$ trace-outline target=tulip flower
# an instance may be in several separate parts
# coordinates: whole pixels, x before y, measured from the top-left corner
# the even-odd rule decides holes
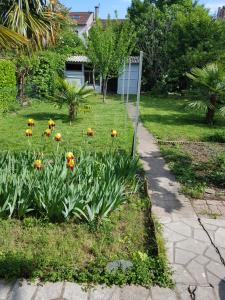
[[[57,141],[57,142],[61,141],[62,137],[60,133],[57,133],[55,136],[55,141]]]
[[[87,136],[93,136],[94,134],[94,132],[92,128],[88,128],[87,131]]]
[[[36,168],[38,170],[42,169],[43,165],[42,166],[42,161],[40,160],[35,160],[34,163],[34,168]]]
[[[66,158],[69,163],[70,160],[74,160],[75,158],[73,153],[72,152],[68,152],[66,155]]]
[[[33,127],[35,124],[34,120],[30,118],[30,120],[29,118],[27,122],[28,126]]]
[[[67,163],[67,167],[71,169],[72,171],[74,169],[75,165],[75,160],[74,159],[70,159]]]
[[[111,137],[113,138],[118,136],[118,134],[116,130],[111,130]]]
[[[51,130],[50,129],[46,129],[44,132],[44,135],[48,137],[50,137],[51,133]]]
[[[49,129],[53,129],[55,127],[55,123],[51,118],[48,122]]]
[[[26,136],[28,137],[32,136],[32,129],[27,129],[25,132]]]

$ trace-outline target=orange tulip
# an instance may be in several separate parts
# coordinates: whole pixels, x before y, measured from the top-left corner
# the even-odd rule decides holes
[[[43,165],[42,166],[42,161],[40,160],[35,160],[34,163],[34,168],[36,168],[38,170],[42,169]]]
[[[55,123],[51,118],[48,122],[49,129],[53,129],[55,127]]]
[[[111,130],[111,137],[113,138],[118,136],[118,134],[116,130]]]
[[[62,137],[60,133],[57,133],[55,136],[55,141],[59,141],[57,142],[61,141]]]
[[[94,134],[94,132],[92,128],[88,128],[87,131],[87,136],[93,136]]]
[[[27,129],[25,132],[26,136],[28,137],[32,136],[32,129]]]
[[[71,169],[72,171],[74,169],[75,165],[75,160],[74,159],[70,159],[67,163],[67,167]]]
[[[48,137],[50,137],[51,133],[51,130],[50,129],[46,129],[44,132],[44,135]]]
[[[30,120],[29,118],[27,122],[28,126],[33,127],[35,124],[34,120],[30,118]]]

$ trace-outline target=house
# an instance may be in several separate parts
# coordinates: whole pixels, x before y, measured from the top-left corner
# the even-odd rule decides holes
[[[118,78],[113,78],[109,80],[108,85],[108,92],[111,93],[123,94],[128,92],[130,94],[137,94],[138,88],[139,64],[139,57],[131,56],[128,61],[127,65],[125,65],[124,69],[121,73]],[[91,68],[89,59],[85,56],[77,55],[78,56],[73,56],[67,59],[65,69],[65,78],[69,81],[80,86],[86,83],[91,87],[93,86],[93,69]],[[96,79],[95,84],[96,91],[101,92],[102,90],[102,81],[99,74],[94,74]]]
[[[217,17],[219,19],[225,19],[225,6],[221,7],[218,8]]]
[[[95,12],[70,12],[69,15],[71,18],[75,26],[74,25],[74,30],[77,35],[84,41],[84,34],[88,34],[89,31],[93,25],[96,19],[97,18],[98,18],[99,11],[99,7],[97,5],[95,8]]]

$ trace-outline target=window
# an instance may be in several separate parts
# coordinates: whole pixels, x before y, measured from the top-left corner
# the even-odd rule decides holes
[[[66,71],[80,71],[81,73],[82,69],[82,64],[74,63],[66,63]]]
[[[72,19],[79,20],[80,18],[80,16],[78,15],[76,16],[72,16]]]

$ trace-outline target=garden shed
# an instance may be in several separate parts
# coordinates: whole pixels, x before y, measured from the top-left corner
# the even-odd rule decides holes
[[[137,94],[138,88],[139,61],[139,57],[131,56],[128,61],[128,63],[124,66],[123,70],[118,78],[113,78],[109,80],[108,85],[108,92],[119,94],[124,94],[128,93],[133,95]],[[71,82],[73,82],[79,85],[83,85],[86,81],[88,84],[88,86],[93,86],[93,71],[90,64],[88,57],[79,55],[77,55],[68,58],[65,65],[65,78]],[[96,90],[101,93],[102,87],[102,81],[99,74],[95,74],[96,82]]]

